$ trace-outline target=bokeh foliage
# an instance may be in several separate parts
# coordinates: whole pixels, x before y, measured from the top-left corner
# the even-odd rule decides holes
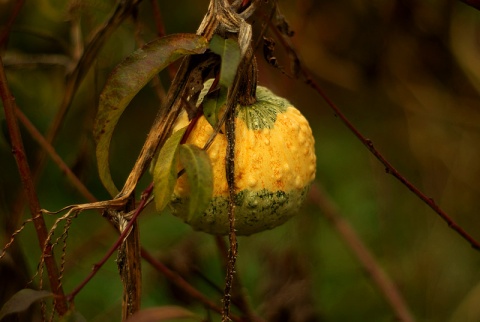
[[[480,12],[457,1],[296,0],[279,2],[295,34],[292,40],[305,66],[350,119],[401,172],[450,214],[476,238],[480,239],[479,201],[480,197],[480,73],[479,54]],[[396,284],[418,321],[479,321],[480,255],[444,224],[442,220],[391,176],[335,117],[318,95],[305,85],[285,76],[264,62],[259,51],[260,83],[294,103],[308,118],[316,136],[317,180],[326,190]],[[262,316],[280,321],[290,314],[291,321],[392,321],[393,313],[337,233],[312,203],[307,203],[299,216],[278,229],[239,239],[238,274],[249,295],[253,307]],[[8,72],[7,76],[18,105],[41,132],[46,132],[64,95],[64,80],[76,56],[75,35],[87,36],[104,21],[114,6],[114,1],[72,0],[37,0],[24,5],[11,33],[7,49],[1,53]],[[109,198],[97,175],[92,129],[99,94],[110,71],[140,43],[154,39],[156,34],[150,1],[142,1],[135,18],[130,18],[107,40],[75,96],[55,145],[56,150],[99,200]],[[176,269],[209,297],[218,300],[222,296],[204,281],[204,276],[221,287],[224,275],[218,250],[211,236],[194,232],[179,220],[166,213],[159,216],[151,206],[140,218],[141,239],[144,247]],[[68,293],[82,280],[115,240],[117,234],[97,212],[85,212],[75,219],[69,234],[64,286]],[[114,134],[111,159],[112,173],[116,182],[122,182],[130,171],[159,105],[158,96],[152,87],[146,87],[131,103]],[[121,305],[121,284],[115,264],[112,259],[76,298],[76,308],[90,321],[119,320]],[[13,256],[1,271],[2,301],[7,300],[14,288],[22,288],[35,271],[40,252],[33,228],[29,225],[20,236]],[[20,224],[7,221],[13,211],[24,208],[20,197],[21,185],[6,135],[0,137],[0,217],[7,230]],[[37,183],[42,208],[56,210],[70,204],[85,202],[50,160]],[[148,265],[144,264],[144,307],[178,303],[204,315],[205,310]],[[209,4],[206,0],[158,1],[167,33],[195,31]],[[23,137],[29,159],[34,164],[39,147],[25,131]],[[0,23],[7,20],[15,1],[2,1],[0,5]],[[288,71],[288,58],[277,43],[279,63]],[[167,72],[160,74],[164,88],[168,88],[169,77]],[[152,180],[147,174],[139,186],[139,192]],[[2,243],[8,241],[9,234],[2,230]]]

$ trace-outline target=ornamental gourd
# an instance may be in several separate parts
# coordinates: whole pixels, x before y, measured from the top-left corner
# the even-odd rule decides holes
[[[282,224],[295,215],[305,199],[309,187],[315,176],[316,160],[312,131],[305,117],[285,99],[278,97],[265,87],[258,86],[256,91],[257,101],[251,106],[237,106],[235,113],[235,206],[235,226],[237,235],[248,235],[270,229]],[[194,228],[211,234],[224,235],[229,233],[228,206],[229,195],[225,167],[225,159],[227,142],[225,133],[219,133],[207,151],[213,170],[213,197],[206,211],[189,219],[187,213],[189,190],[187,179],[183,175],[177,180],[170,206],[173,214],[181,218]],[[197,122],[186,141],[202,148],[214,129],[203,115]],[[179,116],[174,131],[188,124],[188,116],[184,113]]]

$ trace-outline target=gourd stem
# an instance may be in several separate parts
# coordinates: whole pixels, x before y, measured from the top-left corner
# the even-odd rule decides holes
[[[238,97],[238,101],[240,105],[244,106],[248,106],[252,105],[257,101],[256,97],[257,79],[257,74],[258,72],[256,59],[253,53],[253,49],[250,47],[247,51],[247,57],[251,55],[250,63],[247,63],[247,70],[244,77],[241,79],[241,83],[239,88]]]

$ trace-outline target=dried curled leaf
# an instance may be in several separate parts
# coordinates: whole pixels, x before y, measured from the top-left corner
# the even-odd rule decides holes
[[[101,181],[110,194],[114,197],[119,192],[111,176],[109,164],[109,152],[111,139],[118,120],[134,96],[157,74],[167,66],[182,56],[203,53],[208,47],[207,40],[203,37],[192,34],[175,34],[158,39],[147,44],[130,55],[113,70],[100,96],[99,107],[94,126],[94,135],[96,143],[97,164]]]

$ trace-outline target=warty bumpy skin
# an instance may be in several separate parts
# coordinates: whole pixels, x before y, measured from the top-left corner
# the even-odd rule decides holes
[[[235,157],[235,226],[237,235],[249,235],[279,226],[295,215],[305,200],[309,187],[315,177],[316,167],[316,157],[314,147],[314,138],[308,122],[302,114],[286,100],[277,96],[264,87],[257,86],[257,102],[251,106],[237,106],[235,121],[236,130]],[[173,214],[181,218],[195,229],[217,235],[224,235],[229,233],[228,206],[228,187],[225,168],[225,158],[227,142],[225,133],[219,133],[207,152],[212,164],[214,185],[213,197],[206,211],[187,220],[189,189],[186,176],[182,176],[178,179],[170,205]],[[214,129],[202,115],[187,139],[187,142],[203,148]],[[188,124],[186,113],[180,115],[174,130],[182,128]]]

